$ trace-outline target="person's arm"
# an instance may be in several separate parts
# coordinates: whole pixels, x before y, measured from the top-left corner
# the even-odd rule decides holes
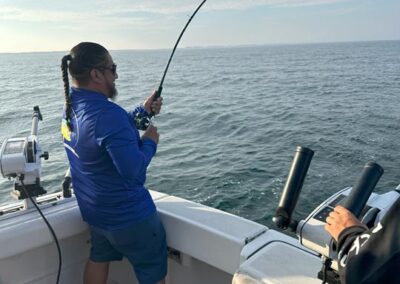
[[[348,259],[354,255],[354,254],[357,250],[353,249],[354,245],[354,241],[360,236],[367,231],[367,228],[363,225],[355,225],[346,228],[340,233],[337,242],[337,249],[339,253],[338,257],[339,263],[340,268],[344,268],[346,265]]]
[[[342,284],[359,283],[397,283],[397,271],[400,264],[400,232],[399,227],[400,201],[399,199],[391,208],[382,220],[374,228],[368,229],[362,224],[354,224],[341,230],[338,236],[338,260],[339,272]],[[338,220],[334,218],[330,219],[331,225]]]
[[[144,137],[141,140],[137,132],[132,126],[123,110],[121,110],[105,112],[100,115],[96,124],[96,135],[98,144],[105,147],[113,162],[117,170],[122,177],[129,180],[136,180],[143,182],[144,174],[153,157],[156,153],[157,145],[156,141],[150,137]]]
[[[337,243],[339,273],[342,280],[345,284],[346,274],[346,268],[347,261],[352,255],[353,250],[352,250],[354,241],[364,232],[367,230],[367,227],[360,222],[350,211],[343,207],[339,205],[330,213],[326,220],[325,230],[328,232]]]

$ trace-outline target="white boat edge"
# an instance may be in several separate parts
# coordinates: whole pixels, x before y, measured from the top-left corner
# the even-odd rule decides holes
[[[168,246],[170,250],[167,283],[173,284],[200,283],[238,283],[322,283],[316,276],[321,267],[321,262],[318,256],[300,245],[296,239],[249,220],[209,207],[177,197],[154,191],[150,191],[166,230]],[[58,259],[56,247],[45,224],[36,210],[33,208],[26,211],[15,212],[0,216],[0,284],[31,283],[56,283]],[[84,265],[88,258],[90,247],[90,238],[87,225],[83,222],[75,198],[61,199],[55,202],[42,205],[43,212],[49,221],[57,235],[61,245],[63,264],[60,283],[82,283]],[[125,261],[113,262],[111,266],[108,283],[137,283],[129,263]]]

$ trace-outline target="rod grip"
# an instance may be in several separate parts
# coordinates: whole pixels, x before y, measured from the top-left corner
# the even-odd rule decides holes
[[[353,187],[350,193],[346,199],[344,205],[353,215],[359,218],[363,209],[365,206],[372,192],[380,178],[384,172],[383,168],[378,164],[374,162],[368,162],[364,167],[361,176],[357,182]]]
[[[163,87],[160,85],[158,89],[154,98],[154,100],[156,100],[160,97],[162,93]]]
[[[311,149],[299,146],[296,149],[295,153],[285,185],[274,218],[273,216],[273,221],[279,228],[283,229],[287,229],[290,225],[292,221],[291,217],[297,203],[300,192],[314,153]]]
[[[161,84],[156,92],[155,97],[154,95],[153,101],[156,101],[161,95],[163,88]],[[155,114],[152,110],[149,116],[149,118],[153,118],[151,117],[155,116]],[[147,130],[147,127],[146,128]]]

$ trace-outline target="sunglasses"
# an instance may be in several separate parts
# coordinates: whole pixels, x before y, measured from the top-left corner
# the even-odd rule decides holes
[[[117,66],[116,64],[112,64],[111,67],[103,67],[100,69],[109,70],[110,70],[115,77],[117,70]]]

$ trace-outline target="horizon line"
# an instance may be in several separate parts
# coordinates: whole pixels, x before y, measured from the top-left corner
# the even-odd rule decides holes
[[[246,47],[269,46],[296,45],[310,45],[323,44],[346,43],[356,43],[377,42],[396,41],[400,41],[400,37],[399,39],[387,39],[365,40],[347,40],[339,41],[307,42],[300,42],[266,43],[260,43],[240,44],[224,45],[222,44],[198,46],[191,46],[177,47],[177,49],[202,49],[225,48],[235,48]],[[68,50],[51,50],[47,51],[43,50],[37,51],[24,51],[8,52],[4,52],[0,51],[0,54],[20,54],[43,53],[53,53],[68,52]],[[107,49],[112,52],[115,51],[157,51],[170,50],[170,48],[128,48],[126,49],[122,48],[120,49]]]

